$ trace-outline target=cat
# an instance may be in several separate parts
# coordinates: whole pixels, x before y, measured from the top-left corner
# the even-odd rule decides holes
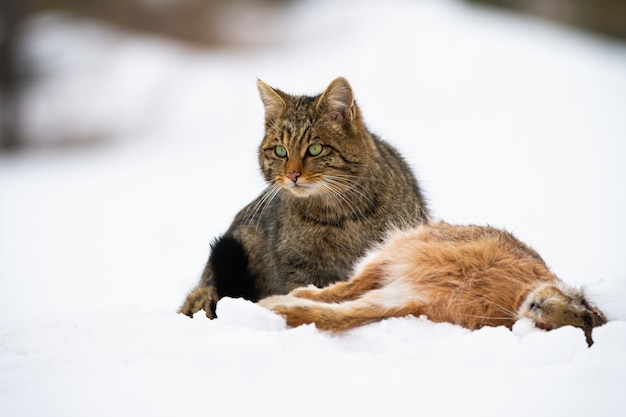
[[[396,149],[370,132],[366,127],[347,80],[341,77],[332,81],[323,93],[316,96],[301,96],[289,95],[258,80],[257,85],[265,112],[265,134],[259,149],[259,162],[267,187],[258,198],[238,213],[226,233],[212,242],[209,258],[198,285],[187,297],[179,312],[191,316],[203,309],[209,318],[215,317],[215,303],[224,296],[241,297],[253,301],[275,294],[285,294],[296,288],[310,284],[322,286],[347,279],[355,261],[383,239],[390,228],[414,226],[428,221],[429,213],[419,185],[410,168]]]
[[[591,335],[592,328],[607,322],[602,312],[586,300],[582,292],[565,284],[551,272],[537,252],[506,231],[487,226],[458,226],[440,222],[391,232],[386,241],[367,255],[357,266],[354,274],[350,280],[321,288],[310,286],[296,289],[285,295],[265,298],[258,303],[285,317],[290,327],[313,322],[320,330],[343,331],[371,322],[391,317],[426,315],[433,322],[447,322],[471,329],[503,325],[511,328],[517,320],[524,317],[533,321],[536,327],[547,330],[569,325],[583,329],[589,347],[593,342]]]

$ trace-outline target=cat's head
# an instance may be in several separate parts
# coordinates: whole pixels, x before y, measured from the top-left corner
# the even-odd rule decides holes
[[[607,320],[603,313],[596,307],[587,301],[581,291],[561,284],[546,284],[530,292],[521,306],[518,313],[518,317],[525,317],[531,319],[538,328],[549,330],[569,325],[583,329],[589,346],[593,343],[591,333],[593,328],[605,324]]]
[[[376,151],[372,141],[367,134],[350,86],[345,78],[336,78],[322,94],[313,97],[289,95],[258,80],[257,85],[265,110],[265,135],[260,148],[259,156],[261,168],[266,181],[299,197],[342,194],[355,187],[357,179],[365,175],[364,166]]]

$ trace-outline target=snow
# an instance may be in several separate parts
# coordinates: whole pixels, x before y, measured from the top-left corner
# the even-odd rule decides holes
[[[41,76],[23,100],[23,121],[32,144],[90,142],[92,146],[57,152],[45,149],[0,157],[0,415],[80,416],[205,414],[218,415],[481,415],[584,415],[621,416],[625,408],[622,391],[626,383],[626,166],[626,46],[566,29],[453,1],[317,1],[297,2],[272,18],[265,45],[252,48],[201,50],[156,38],[122,32],[101,24],[58,14],[41,16],[30,21],[25,42],[27,67]],[[436,216],[455,223],[489,224],[508,228],[538,250],[562,280],[582,287],[612,321],[593,332],[595,344],[588,349],[581,331],[570,327],[544,333],[521,321],[513,329],[485,328],[475,332],[414,317],[390,319],[335,336],[308,326],[288,330],[281,318],[245,300],[223,299],[218,305],[219,320],[208,321],[200,313],[192,320],[173,313],[196,282],[207,258],[210,239],[226,229],[234,214],[262,190],[255,151],[262,134],[262,107],[254,84],[257,77],[288,92],[315,94],[339,75],[349,78],[369,127],[397,146],[415,169]]]

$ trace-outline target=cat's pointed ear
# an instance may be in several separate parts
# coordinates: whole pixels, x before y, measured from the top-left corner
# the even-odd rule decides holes
[[[319,99],[318,104],[318,110],[327,114],[330,118],[332,120],[340,123],[354,119],[354,110],[355,104],[351,86],[345,78],[339,77],[331,82]]]
[[[285,102],[279,93],[263,81],[259,79],[257,81],[257,87],[262,101],[265,109],[265,116],[266,120],[272,120],[276,118],[283,112],[286,107]]]

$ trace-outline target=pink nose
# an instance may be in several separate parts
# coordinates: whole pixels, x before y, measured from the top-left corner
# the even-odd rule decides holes
[[[295,183],[301,175],[301,173],[296,171],[293,171],[286,174],[286,175],[289,179]]]

